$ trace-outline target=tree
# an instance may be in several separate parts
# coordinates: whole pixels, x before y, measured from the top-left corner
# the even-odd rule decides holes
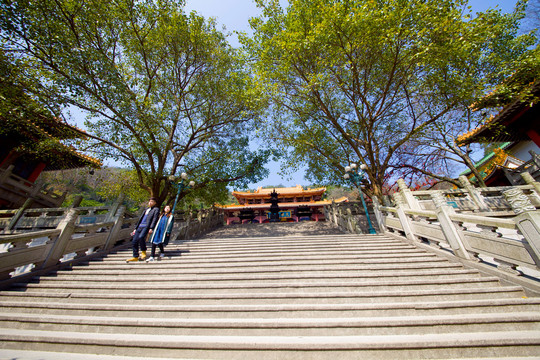
[[[434,185],[440,182],[447,182],[459,187],[460,183],[454,175],[459,170],[467,166],[475,176],[480,186],[486,187],[482,178],[471,157],[471,153],[476,150],[479,154],[479,146],[473,149],[472,145],[458,145],[457,138],[479,126],[481,119],[474,116],[470,109],[451,111],[442,121],[436,121],[419,136],[414,137],[397,151],[396,157],[402,165],[398,170],[401,177],[408,180],[412,183],[423,177]]]
[[[43,176],[44,186],[51,188],[61,193],[65,192],[69,194],[66,199],[63,205],[69,205],[77,195],[83,196],[84,203],[92,201],[101,205],[110,205],[116,201],[122,193],[124,196],[124,201],[126,206],[129,211],[135,211],[139,208],[141,204],[146,205],[148,198],[144,191],[140,188],[135,171],[130,169],[108,167],[104,167],[90,172],[85,169],[75,169],[45,172]]]
[[[70,0],[6,1],[0,5],[0,28],[4,46],[35,66],[34,77],[41,80],[40,94],[54,104],[78,107],[89,114],[86,123],[92,140],[86,149],[133,166],[140,185],[162,202],[172,190],[168,175],[185,171],[197,175],[197,188],[230,182],[258,181],[265,173],[264,165],[269,151],[251,151],[247,145],[251,121],[258,117],[260,104],[258,91],[244,65],[243,61],[212,21],[207,21],[196,13],[184,14],[181,2],[171,0],[155,1],[131,0],[106,1],[94,0],[75,2]]]
[[[361,0],[291,0],[286,12],[274,1],[258,0],[264,14],[250,21],[255,34],[252,39],[245,37],[241,40],[254,60],[254,67],[258,78],[267,85],[267,91],[273,102],[273,120],[263,132],[272,139],[292,149],[287,156],[289,164],[304,162],[308,169],[307,177],[316,182],[339,181],[343,173],[343,166],[351,162],[366,163],[371,187],[367,194],[381,197],[384,183],[391,178],[411,171],[403,161],[415,160],[417,156],[407,157],[403,149],[412,147],[411,141],[436,130],[436,125],[448,121],[450,115],[457,110],[465,110],[497,77],[499,69],[524,52],[531,39],[527,36],[515,37],[515,30],[523,12],[524,4],[520,4],[515,14],[505,15],[497,11],[489,11],[474,18],[468,13],[463,0],[430,1],[418,0]]]

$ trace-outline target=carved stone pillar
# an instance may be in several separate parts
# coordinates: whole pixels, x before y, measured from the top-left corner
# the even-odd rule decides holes
[[[540,267],[540,211],[538,211],[521,189],[514,187],[503,192],[503,194],[517,216],[513,218],[516,225],[526,240],[524,244],[526,248],[538,267]]]
[[[520,174],[522,178],[528,185],[532,185],[534,188],[537,196],[540,198],[540,183],[535,181],[531,174],[528,172],[524,172]]]
[[[470,198],[473,202],[479,211],[490,211],[489,206],[485,203],[484,198],[481,194],[470,182],[466,176],[462,175],[458,177],[461,185],[468,193]]]
[[[435,206],[435,211],[442,230],[445,237],[456,255],[457,256],[466,259],[470,259],[470,256],[466,249],[461,235],[456,228],[450,217],[450,215],[455,213],[454,209],[448,206],[446,199],[441,191],[435,191],[432,195],[432,200]]]
[[[396,204],[397,213],[404,232],[405,232],[406,238],[412,242],[417,241],[416,237],[413,232],[408,218],[404,212],[404,202],[401,193],[393,193],[393,197]]]
[[[70,241],[75,229],[75,223],[78,218],[78,209],[73,208],[68,211],[65,217],[60,223],[56,229],[62,230],[55,242],[47,257],[42,266],[43,269],[56,265],[63,256],[64,256],[64,252],[67,246]]]
[[[372,202],[373,200],[373,206],[376,219],[379,228],[382,232],[386,231],[386,228],[384,222],[382,213],[380,209],[380,205],[381,206],[377,197],[373,197]]]
[[[399,187],[399,192],[403,200],[403,205],[410,209],[417,210],[422,210],[418,201],[414,196],[411,191],[407,186],[404,180],[402,179],[398,179],[397,183]],[[394,198],[395,200],[395,195]]]

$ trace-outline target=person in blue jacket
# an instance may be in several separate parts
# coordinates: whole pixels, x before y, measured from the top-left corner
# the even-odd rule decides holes
[[[147,258],[146,251],[147,250],[146,243],[146,239],[147,235],[152,233],[157,223],[159,214],[159,206],[158,208],[156,198],[151,197],[148,203],[148,207],[140,217],[135,230],[131,234],[133,237],[132,243],[133,253],[133,257],[126,260],[126,262],[143,261]],[[141,250],[141,258],[139,258],[139,246]]]
[[[174,222],[174,217],[171,212],[171,205],[166,205],[163,210],[156,226],[155,230],[152,234],[150,241],[151,245],[152,245],[151,256],[147,261],[148,262],[155,261],[156,257],[155,251],[158,246],[160,250],[160,258],[163,258],[165,255],[164,251],[164,247],[168,244],[171,234]]]

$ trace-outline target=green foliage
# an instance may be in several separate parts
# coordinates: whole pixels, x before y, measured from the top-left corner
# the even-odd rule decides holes
[[[242,39],[245,48],[255,61],[254,68],[258,82],[264,85],[273,105],[272,118],[259,133],[284,147],[291,146],[292,150],[287,154],[288,166],[303,163],[308,167],[307,178],[318,183],[342,183],[343,166],[353,162],[367,164],[371,188],[367,191],[381,197],[384,183],[399,175],[404,165],[417,159],[405,156],[401,150],[410,145],[410,141],[433,131],[431,127],[438,122],[447,121],[450,113],[459,110],[463,111],[491,85],[499,80],[502,73],[511,67],[514,59],[524,52],[536,39],[529,34],[517,37],[516,32],[523,14],[522,2],[514,14],[506,15],[494,10],[473,16],[465,10],[466,1],[462,0],[381,0],[312,0],[291,0],[285,12],[276,1],[258,0],[264,14],[250,21],[255,37]]]
[[[538,92],[537,87],[540,80],[540,46],[538,46],[522,55],[517,59],[515,67],[512,74],[505,79],[499,84],[486,96],[473,105],[476,109],[497,108],[503,107],[514,101],[520,101],[526,104],[533,104],[538,102]]]
[[[24,158],[43,161],[49,165],[61,167],[73,155],[70,149],[64,144],[65,140],[76,138],[78,134],[67,126],[59,126],[52,112],[42,103],[41,99],[35,97],[36,86],[27,75],[28,64],[0,48],[0,119],[2,123],[0,130],[0,137],[3,142],[13,146],[12,151]]]
[[[167,177],[184,171],[192,174],[201,189],[214,182],[256,181],[264,175],[265,152],[249,152],[247,140],[252,121],[258,118],[262,104],[260,90],[246,70],[242,57],[226,41],[224,34],[216,29],[215,24],[194,13],[184,14],[182,2],[170,0],[156,1],[131,0],[107,1],[93,0],[78,2],[68,0],[4,1],[0,7],[0,30],[6,47],[35,64],[34,77],[41,80],[40,94],[54,103],[74,106],[89,113],[86,124],[92,135],[91,149],[101,156],[120,161],[133,167],[139,184],[150,194],[164,200],[172,190]],[[233,159],[228,154],[232,151],[240,151],[241,155]]]
[[[68,194],[63,206],[68,206],[73,203],[74,198],[78,196],[83,196],[83,204],[92,202],[97,205],[81,205],[84,206],[95,206],[110,205],[116,201],[121,194],[124,194],[124,203],[129,211],[136,211],[141,205],[146,203],[148,199],[148,193],[139,186],[135,171],[129,169],[117,168],[104,168],[95,170],[91,173],[83,169],[66,170],[43,173],[43,179],[47,188],[51,188],[58,192],[67,192]]]

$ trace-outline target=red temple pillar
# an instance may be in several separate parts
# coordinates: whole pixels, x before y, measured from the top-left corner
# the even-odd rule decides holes
[[[532,141],[538,146],[540,147],[540,134],[537,133],[536,130],[532,129],[529,129],[527,132],[527,134]]]
[[[46,164],[42,162],[40,162],[34,169],[33,171],[27,179],[30,182],[34,183],[46,166]]]

